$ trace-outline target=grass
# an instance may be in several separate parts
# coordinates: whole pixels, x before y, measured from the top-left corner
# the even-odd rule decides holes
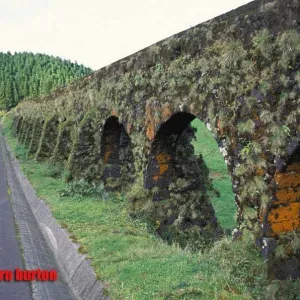
[[[268,284],[266,278],[266,266],[263,262],[258,250],[254,246],[254,240],[250,234],[245,234],[244,240],[232,243],[227,236],[217,243],[212,249],[196,253],[191,253],[175,245],[169,246],[147,230],[147,224],[141,221],[130,218],[128,211],[128,202],[119,194],[112,194],[108,201],[96,196],[71,196],[61,197],[59,191],[66,187],[63,176],[57,176],[57,169],[46,163],[38,163],[31,159],[25,160],[25,149],[18,145],[15,138],[10,133],[8,120],[4,123],[6,137],[14,153],[21,161],[21,168],[37,192],[38,196],[46,201],[57,221],[71,233],[74,240],[81,244],[80,251],[86,253],[88,258],[92,259],[92,265],[99,279],[104,283],[106,288],[113,299],[191,299],[264,299],[264,289]]]
[[[236,225],[235,216],[236,208],[234,200],[234,194],[232,191],[232,182],[222,155],[220,152],[216,141],[203,122],[196,118],[191,125],[197,129],[196,139],[193,143],[196,154],[202,154],[204,160],[210,170],[210,175],[214,188],[220,192],[220,197],[216,197],[215,193],[210,193],[210,198],[215,210],[215,212],[221,226],[226,229],[233,229]]]

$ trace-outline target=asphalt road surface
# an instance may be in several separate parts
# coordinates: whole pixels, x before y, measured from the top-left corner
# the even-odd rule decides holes
[[[15,268],[24,269],[20,244],[17,234],[17,230],[15,224],[14,217],[8,193],[8,188],[5,167],[2,154],[2,147],[0,147],[0,280],[0,300],[32,300],[32,295],[31,290],[28,282],[14,281],[14,275],[12,281],[5,281],[5,275],[1,277],[1,270],[10,270],[14,272]]]

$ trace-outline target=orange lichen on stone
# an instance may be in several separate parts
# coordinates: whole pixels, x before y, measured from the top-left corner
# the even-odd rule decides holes
[[[168,162],[171,158],[171,156],[167,154],[159,154],[155,156],[155,158],[158,163],[160,169],[159,174],[160,175],[162,175],[167,170],[169,166],[168,167]]]
[[[106,164],[107,163],[109,158],[112,153],[112,151],[108,151],[106,152],[105,153],[103,159],[104,163]]]
[[[147,137],[150,141],[154,139],[155,133],[155,120],[151,113],[151,107],[149,103],[147,103],[146,106],[146,116],[145,120],[146,130],[146,135]]]
[[[154,138],[154,127],[152,123],[149,123],[146,129],[146,136],[147,136],[149,140],[153,140]]]
[[[256,171],[256,175],[261,176],[265,175],[265,173],[266,173],[264,169],[260,168],[257,168]]]
[[[270,224],[273,231],[273,233],[278,234],[291,231],[298,230],[300,227],[300,203],[296,202],[297,203],[290,203],[290,204],[286,206],[282,206],[278,208],[272,209],[268,217],[268,221]]]
[[[171,156],[167,154],[162,153],[155,156],[156,161],[160,164],[167,163],[171,158]]]
[[[164,106],[162,110],[162,121],[166,121],[172,114],[172,113],[169,107],[168,106]]]
[[[295,162],[287,167],[286,173],[276,173],[274,177],[277,188],[275,195],[277,200],[273,204],[273,208],[272,208],[268,217],[268,221],[272,229],[274,234],[278,234],[291,231],[300,229],[300,172],[299,163]]]
[[[117,117],[118,117],[118,115],[117,111],[113,110],[112,109],[111,115]]]
[[[275,181],[278,186],[278,188],[284,188],[295,187],[300,185],[300,173],[277,173],[279,174],[275,174]]]
[[[170,167],[166,164],[163,164],[158,167],[160,168],[159,175],[163,175],[161,174],[165,173],[165,171]]]
[[[292,202],[300,202],[300,188],[299,188],[295,190],[293,188],[290,188],[286,189],[280,189],[276,194],[277,201],[273,204],[284,204]]]
[[[133,128],[132,124],[130,124],[128,123],[126,127],[126,130],[129,135],[131,133]]]
[[[168,162],[171,158],[171,156],[167,154],[163,154],[163,153],[155,156],[155,158],[158,164],[159,168],[159,174],[154,176],[153,178],[156,182],[158,180],[160,176],[161,176],[167,171],[169,167]]]
[[[157,175],[152,178],[156,181],[158,181],[159,177],[158,175]]]
[[[287,168],[287,172],[292,172],[290,171],[299,172],[300,174],[300,164],[299,162],[295,162],[297,163],[294,163],[288,166]]]

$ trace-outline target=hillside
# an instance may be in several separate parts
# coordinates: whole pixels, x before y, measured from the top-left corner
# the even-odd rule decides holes
[[[193,143],[196,155],[202,154],[204,160],[210,171],[209,176],[212,181],[214,189],[221,193],[218,197],[215,192],[209,191],[209,195],[219,222],[224,229],[232,229],[236,224],[235,216],[236,210],[234,195],[232,188],[231,178],[228,172],[227,168],[216,141],[208,130],[203,122],[196,118],[191,125],[197,129],[196,139]]]
[[[41,95],[49,93],[55,89],[91,73],[91,69],[75,63],[57,57],[41,54],[36,54],[24,52],[12,54],[9,52],[6,53],[0,52],[0,109],[8,109],[16,105],[23,99],[35,98]]]

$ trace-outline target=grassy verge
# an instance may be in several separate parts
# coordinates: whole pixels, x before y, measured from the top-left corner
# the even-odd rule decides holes
[[[25,148],[17,144],[9,129],[9,120],[5,120],[4,125],[5,135],[15,155],[20,159],[22,169],[36,190],[39,197],[45,200],[57,221],[73,234],[73,239],[81,244],[80,251],[87,253],[97,274],[98,278],[104,282],[109,293],[113,299],[239,299],[265,299],[262,295],[266,281],[265,265],[262,260],[251,236],[245,236],[244,240],[233,243],[227,238],[217,242],[213,248],[204,252],[190,253],[174,245],[169,246],[149,232],[145,223],[131,219],[128,213],[128,202],[120,195],[112,193],[110,199],[106,200],[99,197],[85,196],[61,197],[59,191],[65,188],[64,176],[59,176],[59,169],[46,163],[38,163],[31,159],[25,160]]]
[[[236,226],[235,216],[236,208],[234,200],[234,194],[232,191],[232,185],[231,178],[229,174],[223,157],[220,152],[217,144],[211,133],[209,132],[204,123],[197,119],[192,122],[192,126],[197,128],[196,139],[193,143],[196,155],[201,153],[206,164],[210,171],[210,175],[214,188],[220,192],[220,197],[216,197],[215,193],[210,194],[211,201],[214,207],[216,215],[222,227],[230,230]]]

